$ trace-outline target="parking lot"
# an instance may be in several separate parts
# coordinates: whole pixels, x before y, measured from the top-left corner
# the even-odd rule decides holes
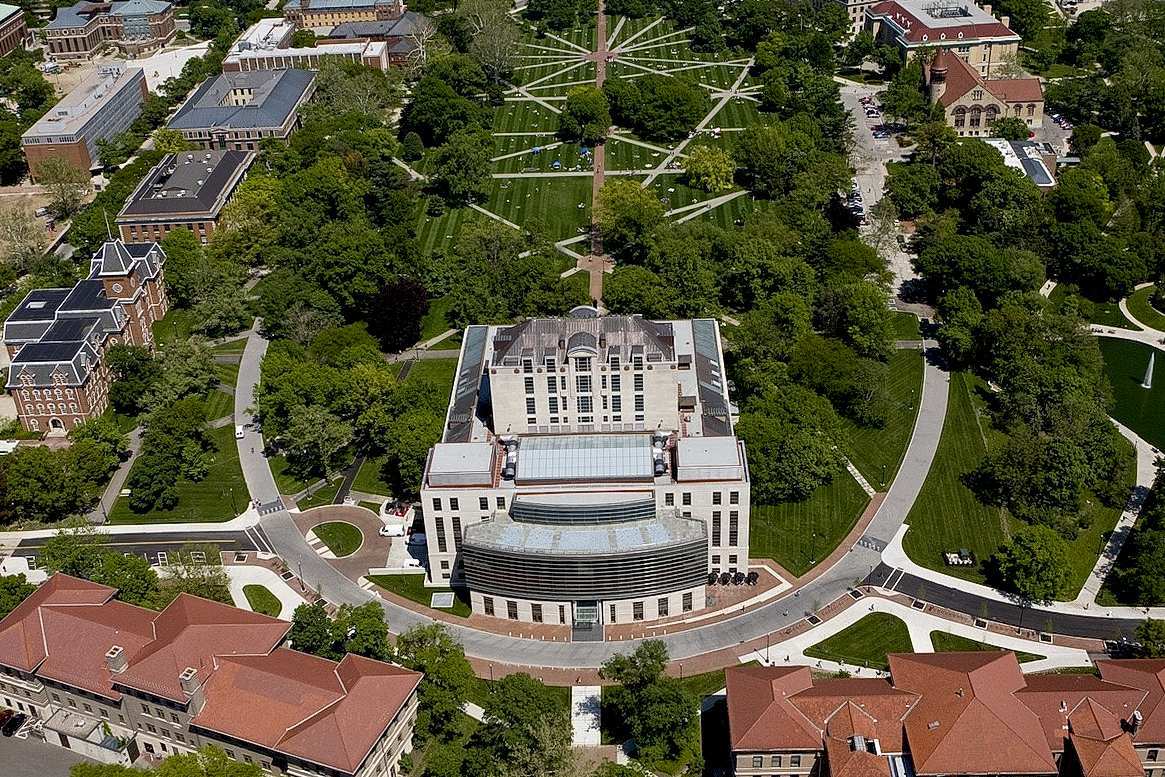
[[[90,761],[74,752],[58,746],[50,745],[42,741],[12,737],[0,737],[0,761],[4,777],[68,777],[70,767],[76,763]]]

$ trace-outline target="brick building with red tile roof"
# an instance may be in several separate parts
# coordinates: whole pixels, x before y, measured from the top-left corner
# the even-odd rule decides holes
[[[997,119],[1017,117],[1032,129],[1043,127],[1044,97],[1041,82],[1036,78],[986,78],[956,54],[944,50],[937,53],[924,69],[927,90],[930,101],[942,107],[947,124],[955,129],[960,136],[981,137],[994,137],[991,127]]]
[[[878,42],[898,47],[906,62],[924,50],[950,51],[967,62],[984,77],[992,77],[1016,64],[1021,37],[1008,27],[1009,17],[993,17],[990,5],[980,6],[971,0],[883,0],[864,10],[865,26]]]
[[[891,655],[888,679],[814,679],[806,667],[737,666],[726,672],[728,720],[733,773],[739,777],[891,777],[955,775],[1037,775],[1073,777],[1161,777],[1154,769],[1165,713],[1153,715],[1165,693],[1165,662],[1120,661],[1100,662],[1102,677],[1068,675],[1024,676],[1012,652],[983,652]]]
[[[420,674],[387,663],[349,655],[338,663],[282,647],[291,624],[277,619],[184,594],[158,613],[114,600],[115,589],[57,573],[0,622],[0,704],[44,721],[47,742],[65,746],[107,763],[130,763],[142,752],[160,756],[193,750],[210,743],[234,758],[259,765],[270,773],[338,777],[397,777],[401,755],[410,750]]]

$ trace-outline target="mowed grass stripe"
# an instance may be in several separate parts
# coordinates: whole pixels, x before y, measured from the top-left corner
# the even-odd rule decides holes
[[[890,403],[886,424],[881,428],[862,427],[847,419],[843,419],[843,428],[847,441],[847,452],[850,459],[861,473],[879,491],[893,481],[909,443],[917,414],[924,367],[922,351],[910,349],[895,351],[889,361],[886,385]]]
[[[753,505],[750,523],[750,558],[771,558],[795,575],[801,575],[830,554],[855,524],[869,501],[865,493],[851,476],[844,471],[829,484],[820,487],[804,501],[783,503],[776,505]]]

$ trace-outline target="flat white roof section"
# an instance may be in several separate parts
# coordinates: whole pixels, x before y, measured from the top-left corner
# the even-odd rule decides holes
[[[523,437],[519,444],[516,483],[579,481],[585,482],[608,481],[649,481],[653,479],[653,458],[650,434],[574,434]]]
[[[495,447],[492,443],[481,442],[479,443],[438,443],[434,446],[428,470],[429,483],[433,486],[451,486],[492,485],[494,466]]]
[[[675,480],[680,481],[731,480],[741,480],[744,476],[744,470],[737,441],[734,436],[680,438],[676,444],[676,469]]]

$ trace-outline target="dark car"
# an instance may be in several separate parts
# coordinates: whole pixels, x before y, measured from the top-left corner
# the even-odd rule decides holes
[[[26,714],[17,712],[0,727],[0,734],[6,737],[11,737],[18,731],[27,719]]]
[[[14,710],[8,709],[0,710],[0,728],[12,718],[16,714]]]

